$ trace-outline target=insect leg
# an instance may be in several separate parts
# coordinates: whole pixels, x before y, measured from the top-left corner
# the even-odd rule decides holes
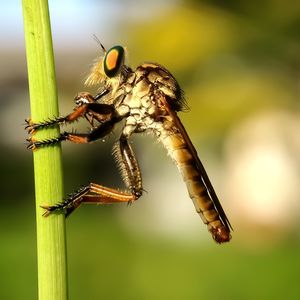
[[[100,113],[104,115],[112,113],[112,109],[110,105],[97,103],[96,101],[98,100],[109,92],[108,90],[105,90],[99,93],[94,97],[89,93],[85,92],[79,93],[74,99],[77,105],[73,112],[65,116],[61,116],[41,122],[37,123],[33,123],[30,118],[25,120],[26,124],[25,129],[30,134],[34,134],[36,130],[38,130],[60,124],[66,123],[70,123],[76,120],[81,117],[85,116],[88,111],[94,111],[98,114]]]
[[[106,204],[121,203],[130,203],[138,199],[142,194],[142,182],[140,170],[132,149],[126,137],[122,135],[120,139],[116,144],[114,149],[114,153],[121,170],[122,177],[126,185],[130,190],[130,192],[121,192],[115,189],[109,188],[93,183],[91,183],[87,186],[80,189],[76,192],[72,194],[64,201],[53,206],[41,206],[46,209],[44,216],[48,216],[51,212],[65,210],[67,216],[82,203]]]
[[[142,195],[143,188],[142,187],[142,179],[140,169],[132,148],[126,136],[122,134],[118,142],[114,146],[113,153],[120,171],[123,180],[126,186],[131,192],[133,194],[139,197]]]
[[[53,145],[62,141],[69,141],[80,144],[92,142],[96,140],[104,137],[111,132],[115,124],[121,120],[120,116],[113,115],[114,109],[109,105],[111,113],[103,116],[103,122],[99,124],[99,126],[93,129],[88,133],[79,133],[67,132],[61,133],[59,137],[39,141],[35,141],[32,139],[27,140],[31,143],[26,147],[31,150],[34,150],[42,147],[47,146]],[[102,104],[97,104],[97,108],[101,107],[103,109]],[[109,106],[104,104],[106,110]]]
[[[115,123],[115,122],[111,120],[101,124],[96,128],[91,131],[90,133],[75,133],[67,132],[61,133],[59,137],[38,141],[29,140],[30,143],[28,144],[27,148],[31,150],[34,150],[39,148],[56,144],[62,141],[70,141],[74,143],[82,144],[91,142],[96,140],[102,138],[111,132]]]
[[[71,194],[62,202],[52,206],[43,205],[42,208],[46,209],[46,212],[42,215],[46,217],[53,212],[65,210],[66,217],[74,210],[79,207],[82,202],[91,203],[104,204],[108,204],[124,202],[128,202],[136,200],[136,197],[132,194],[121,192],[117,190],[105,187],[94,183],[90,183],[89,185],[81,188],[77,191],[75,193]]]

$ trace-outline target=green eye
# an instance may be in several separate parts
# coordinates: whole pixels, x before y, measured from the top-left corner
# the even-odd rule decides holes
[[[112,77],[116,76],[120,71],[122,66],[123,66],[125,54],[124,48],[121,46],[114,46],[108,50],[104,58],[104,63],[103,61],[104,67],[104,71],[107,76],[111,78]]]

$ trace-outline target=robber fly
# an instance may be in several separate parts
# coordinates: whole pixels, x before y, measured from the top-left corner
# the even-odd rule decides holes
[[[79,93],[75,98],[76,105],[72,113],[63,117],[58,117],[39,123],[34,123],[28,118],[26,128],[29,134],[34,134],[35,131],[58,124],[70,123],[84,116],[91,126],[90,132],[86,133],[63,132],[58,137],[37,141],[31,138],[28,148],[33,150],[46,146],[50,146],[63,141],[68,141],[81,144],[88,143],[101,139],[108,135],[117,123],[124,120],[124,124],[119,140],[115,143],[113,152],[120,169],[122,178],[127,188],[126,193],[121,191],[93,183],[81,188],[61,202],[52,206],[42,206],[46,210],[43,216],[62,211],[67,215],[83,203],[107,204],[125,202],[130,203],[136,200],[141,196],[143,191],[141,174],[139,166],[129,140],[130,136],[134,133],[152,132],[167,150],[169,155],[175,162],[186,184],[189,195],[192,200],[198,213],[217,243],[221,243],[229,241],[231,237],[230,232],[232,228],[193,145],[176,112],[184,109],[185,103],[182,92],[177,82],[171,73],[161,65],[154,63],[145,63],[139,66],[134,70],[124,64],[126,52],[122,46],[114,46],[107,51],[101,43],[104,54],[93,66],[85,83],[87,86],[102,85],[102,90],[94,96],[87,92]]]

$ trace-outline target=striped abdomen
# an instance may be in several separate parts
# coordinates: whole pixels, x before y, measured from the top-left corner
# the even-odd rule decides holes
[[[231,237],[230,234],[230,224],[213,189],[206,173],[197,155],[196,151],[188,137],[179,119],[177,120],[181,128],[177,128],[181,131],[175,133],[167,130],[161,134],[160,139],[168,151],[169,154],[175,162],[182,175],[187,187],[189,195],[192,200],[197,211],[205,224],[207,224],[208,228],[216,242],[221,243],[229,241]]]

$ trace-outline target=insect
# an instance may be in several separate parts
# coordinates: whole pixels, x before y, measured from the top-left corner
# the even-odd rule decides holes
[[[218,243],[230,241],[232,228],[193,145],[176,112],[183,110],[186,105],[180,87],[171,73],[161,65],[154,63],[144,63],[133,70],[125,64],[126,50],[121,46],[114,46],[107,51],[100,42],[104,55],[93,66],[90,73],[85,82],[87,86],[98,85],[102,87],[99,93],[94,96],[87,92],[81,92],[75,98],[76,105],[73,111],[66,116],[53,118],[43,122],[34,123],[28,118],[26,128],[29,134],[33,134],[38,130],[59,124],[71,123],[80,118],[84,117],[91,126],[90,132],[86,133],[63,132],[58,137],[37,141],[31,138],[28,148],[33,150],[46,146],[50,146],[63,141],[68,141],[81,144],[89,143],[103,138],[109,134],[117,123],[123,121],[124,123],[120,136],[114,146],[114,154],[127,190],[123,192],[94,183],[88,185],[81,188],[61,202],[52,206],[42,206],[46,210],[43,216],[62,211],[67,215],[83,203],[96,203],[105,204],[125,202],[130,203],[136,201],[143,193],[141,172],[129,139],[133,133],[151,132],[162,143],[177,166],[186,184],[189,195],[193,202],[196,210],[211,233],[214,240]]]

